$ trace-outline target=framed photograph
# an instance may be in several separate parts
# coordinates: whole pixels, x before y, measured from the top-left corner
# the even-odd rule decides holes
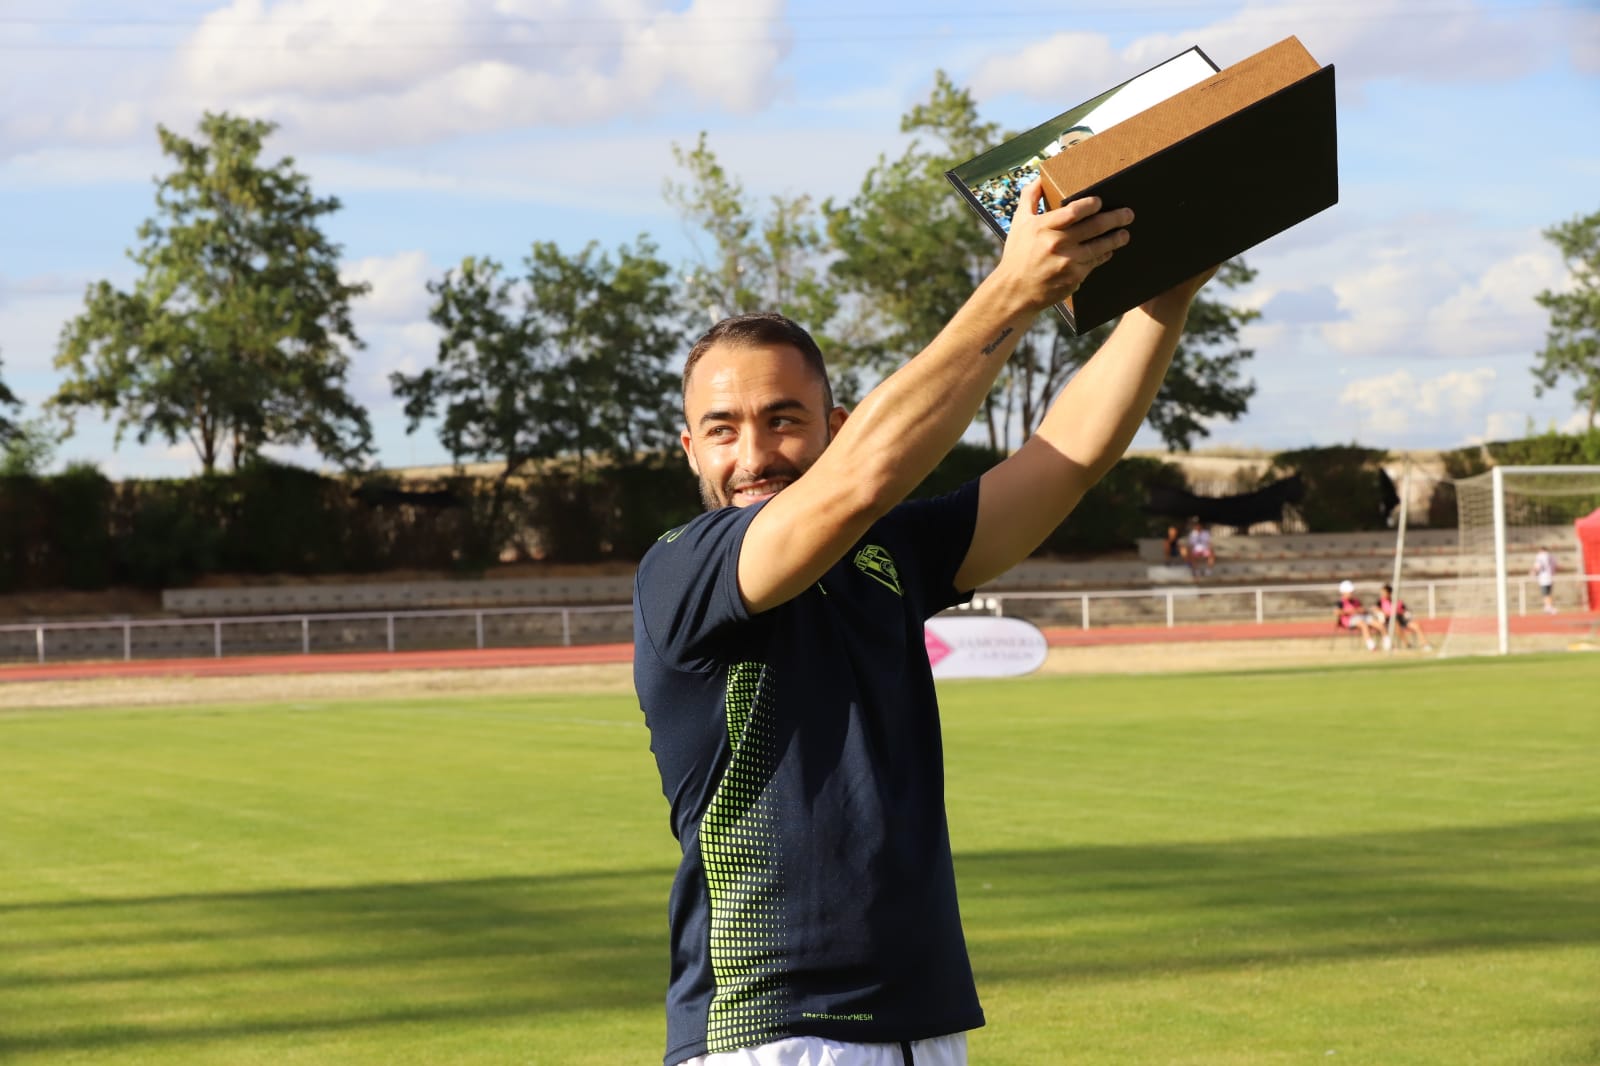
[[[1004,240],[1023,187],[1037,177],[1042,181],[1045,203],[1055,207],[1079,197],[1097,196],[1107,208],[1130,207],[1135,211],[1134,240],[1093,271],[1056,310],[1074,335],[1089,332],[1177,284],[1244,251],[1338,203],[1335,67],[1320,65],[1293,35],[1221,70],[1198,48],[1192,48],[946,172],[952,185],[994,235]],[[1249,204],[1248,212],[1206,209],[1215,204]]]
[[[1040,162],[1094,135],[1215,74],[1219,69],[1199,47],[1193,47],[1144,73],[1046,121],[947,172],[948,179],[992,230],[1004,239],[1022,187],[1038,177]]]

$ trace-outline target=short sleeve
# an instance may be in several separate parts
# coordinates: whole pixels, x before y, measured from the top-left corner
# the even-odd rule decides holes
[[[635,580],[635,619],[643,637],[664,665],[688,670],[715,650],[730,628],[751,618],[738,590],[738,561],[744,535],[760,506],[724,509],[709,512],[662,536],[641,561]]]
[[[912,593],[924,619],[968,599],[972,590],[955,588],[956,575],[968,555],[976,527],[979,495],[979,482],[974,480],[943,496],[907,501],[894,508],[879,524],[897,544],[897,557],[904,557],[903,576],[916,583]]]

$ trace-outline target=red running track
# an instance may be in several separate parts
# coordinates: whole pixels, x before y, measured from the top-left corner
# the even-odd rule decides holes
[[[50,663],[0,666],[0,683],[152,677],[210,677],[454,669],[476,669],[629,663],[632,659],[632,644],[603,644],[566,647],[533,647],[376,653],[352,653]],[[1305,639],[1341,636],[1329,622],[1226,623],[1182,626],[1116,627],[1089,629],[1053,627],[1042,630],[1050,647],[1088,647],[1116,645],[1227,642],[1269,639]],[[1600,613],[1511,618],[1512,632],[1520,634],[1570,634],[1575,638],[1593,636],[1600,627]],[[1439,618],[1427,622],[1441,636],[1449,619]],[[1483,630],[1493,632],[1494,620],[1483,620]]]

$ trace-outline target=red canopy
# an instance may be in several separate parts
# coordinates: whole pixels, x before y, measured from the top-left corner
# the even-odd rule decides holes
[[[1587,602],[1590,610],[1600,610],[1600,581],[1591,580],[1596,576],[1600,576],[1600,508],[1589,515],[1575,521],[1575,530],[1580,544],[1584,572],[1592,578],[1586,582],[1587,590]]]

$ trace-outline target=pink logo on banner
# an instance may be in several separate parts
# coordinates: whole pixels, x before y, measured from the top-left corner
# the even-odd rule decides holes
[[[930,630],[925,628],[925,645],[931,666],[935,666],[941,661],[952,653],[953,649]]]

